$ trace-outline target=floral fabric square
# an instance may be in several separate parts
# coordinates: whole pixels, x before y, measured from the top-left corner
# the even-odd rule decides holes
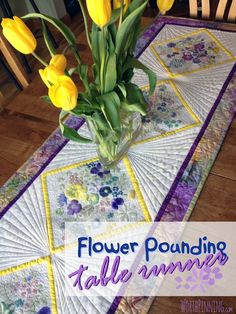
[[[211,32],[207,30],[201,30],[190,34],[177,37],[160,43],[158,42],[152,44],[151,49],[159,61],[171,77],[174,77],[178,75],[191,73],[207,68],[228,62],[233,60],[234,58],[231,53],[227,50]]]
[[[94,160],[66,167],[45,173],[43,181],[44,189],[44,194],[46,209],[48,213],[48,217],[53,217],[53,220],[49,222],[52,226],[54,247],[61,246],[64,242],[64,232],[65,222],[80,221],[141,221],[145,219],[138,198],[140,192],[132,181],[130,177],[124,162],[119,163],[117,167],[111,170],[104,170],[100,162]]]
[[[157,84],[154,94],[150,97],[146,88],[143,89],[144,95],[149,105],[148,113],[146,117],[143,117],[143,127],[142,132],[137,141],[148,140],[148,139],[152,140],[191,128],[201,124],[198,118],[191,109],[182,97],[177,89],[175,85],[172,81],[166,81],[161,83]]]
[[[0,313],[30,314],[34,313],[41,314],[51,314],[51,304],[48,277],[47,265],[44,263],[38,265],[15,272],[1,276],[0,293]]]

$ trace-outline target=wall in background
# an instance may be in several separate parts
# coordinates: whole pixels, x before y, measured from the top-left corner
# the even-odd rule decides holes
[[[63,0],[34,0],[41,12],[55,17],[59,18],[63,17],[66,13],[64,2]],[[13,10],[14,14],[20,16],[26,14],[30,12],[34,12],[29,0],[8,0],[9,3]],[[0,17],[3,17],[2,12],[0,12]]]

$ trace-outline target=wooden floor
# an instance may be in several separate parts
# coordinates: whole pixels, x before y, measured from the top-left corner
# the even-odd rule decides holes
[[[24,91],[18,94],[11,100],[0,114],[0,186],[4,183],[31,155],[46,139],[58,125],[58,110],[40,100],[40,96],[46,94],[47,91],[38,76],[35,70],[40,67],[33,59],[29,59],[35,71],[34,72],[31,85]],[[236,121],[234,121],[226,138],[223,146],[220,152],[191,217],[191,221],[236,221],[236,164],[235,160],[236,152]],[[151,314],[157,313],[162,314],[177,314],[181,313],[180,303],[182,298],[166,298],[162,297],[156,299],[150,311]],[[77,17],[71,25],[77,35],[82,50],[81,54],[83,59],[89,61],[90,58],[86,48],[85,37],[80,17]],[[224,306],[233,306],[236,314],[236,298],[219,298],[224,300]],[[56,32],[57,41],[60,41],[60,51],[66,45]],[[151,23],[151,18],[146,18],[143,25],[147,25]],[[67,56],[71,64],[73,63],[71,54]],[[46,55],[44,49],[42,55]]]

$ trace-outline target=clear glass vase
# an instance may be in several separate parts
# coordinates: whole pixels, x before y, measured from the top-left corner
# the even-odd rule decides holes
[[[106,169],[110,169],[118,164],[118,163],[126,154],[131,146],[140,134],[142,127],[142,119],[140,113],[136,112],[121,114],[121,132],[118,134],[111,130],[108,132],[104,133],[101,126],[96,119],[91,119],[87,120],[87,124],[91,134],[93,141],[97,146],[97,152],[99,159],[102,164]]]

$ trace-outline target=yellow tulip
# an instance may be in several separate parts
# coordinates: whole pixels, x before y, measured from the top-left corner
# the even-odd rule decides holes
[[[62,54],[58,54],[54,55],[51,59],[50,64],[51,65],[58,69],[59,70],[64,72],[67,66],[67,61],[66,57]]]
[[[98,25],[101,29],[102,28],[110,21],[112,13],[111,2],[111,0],[86,0],[86,1],[88,12],[90,16],[94,23]]]
[[[163,14],[164,14],[171,9],[173,5],[175,0],[157,0],[157,5],[162,15]]]
[[[39,72],[41,78],[48,88],[52,85],[56,84],[59,76],[63,76],[67,65],[67,61],[64,55],[60,54],[53,56],[50,61],[49,66],[45,67],[45,69],[40,69]]]
[[[76,107],[77,103],[78,94],[78,90],[72,79],[67,76],[63,75],[65,76],[59,76],[56,84],[49,87],[49,96],[52,102],[56,107],[61,108],[66,111],[72,110]]]
[[[37,44],[37,43],[36,39],[33,34],[23,21],[18,17],[14,16],[13,19],[9,18],[3,18],[1,23],[3,30],[3,34],[5,37],[15,49],[19,51],[24,54],[30,54],[34,52],[36,48]]]
[[[123,0],[113,0],[113,5],[114,9],[117,9],[121,7],[122,1]],[[132,0],[124,0],[124,2],[123,2],[125,6],[124,9],[124,13],[126,12],[131,1]]]
[[[64,71],[62,71],[58,69],[54,66],[52,65],[48,65],[50,66],[44,67],[46,68],[42,70],[41,68],[39,71],[39,75],[40,73],[41,78],[45,84],[48,88],[51,86],[56,84],[58,80],[58,76],[59,77],[64,75]]]

